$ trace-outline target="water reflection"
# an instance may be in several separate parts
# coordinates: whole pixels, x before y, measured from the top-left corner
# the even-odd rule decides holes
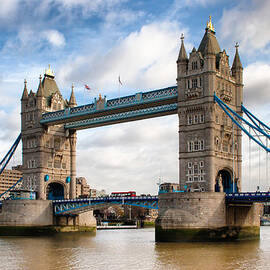
[[[270,227],[262,227],[261,234],[261,240],[257,241],[230,243],[154,243],[154,229],[134,230],[102,231],[98,231],[96,235],[90,234],[64,234],[51,237],[10,237],[0,238],[0,255],[1,265],[0,269],[9,270],[37,270],[53,270],[106,269],[114,270],[119,269],[145,269],[165,270],[176,269],[204,269],[208,270],[215,269],[225,270],[236,269],[270,269]]]
[[[209,270],[214,269],[254,269],[254,262],[259,261],[259,241],[250,241],[252,242],[230,243],[156,243],[155,250],[160,266],[166,267],[166,269],[205,269]]]

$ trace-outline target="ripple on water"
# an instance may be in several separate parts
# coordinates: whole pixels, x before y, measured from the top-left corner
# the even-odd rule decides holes
[[[231,243],[155,243],[154,238],[154,229],[126,230],[118,230],[98,231],[96,235],[88,234],[66,234],[53,237],[6,237],[0,239],[0,251],[1,269],[6,270],[64,270],[95,269],[126,270],[139,269],[146,270],[150,269],[161,270],[173,270],[177,269],[192,270],[201,269],[212,270],[237,270],[270,269],[270,227],[261,227],[261,241],[250,241]]]

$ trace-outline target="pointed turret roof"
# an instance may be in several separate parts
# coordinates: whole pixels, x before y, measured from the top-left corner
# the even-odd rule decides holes
[[[176,61],[184,61],[188,60],[187,54],[185,49],[184,42],[184,36],[182,33],[181,38],[181,47],[179,53],[178,60]]]
[[[39,85],[37,93],[37,97],[42,97],[44,94],[42,83],[41,79],[42,81],[42,78],[40,74],[39,81]]]
[[[239,68],[243,69],[240,58],[238,51],[239,45],[237,42],[235,46],[236,50],[236,51],[232,67],[232,69],[236,69]]]
[[[44,77],[41,83],[41,85],[43,88],[43,93],[45,97],[49,97],[53,95],[54,93],[58,93],[60,96],[61,94],[57,85],[54,79],[55,77],[49,65],[49,67],[45,72]]]
[[[209,18],[209,22],[207,22],[207,26],[206,27],[204,36],[199,46],[198,51],[202,53],[203,56],[207,54],[218,54],[221,50],[217,40],[215,34],[214,28],[211,21],[211,15]]]
[[[71,95],[69,101],[69,106],[73,107],[77,106],[76,99],[74,93],[74,86],[72,83],[72,90]]]
[[[24,81],[24,87],[23,94],[21,100],[24,100],[28,98],[27,83],[26,78]]]

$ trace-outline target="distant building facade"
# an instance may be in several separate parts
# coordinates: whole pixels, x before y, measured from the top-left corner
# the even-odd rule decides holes
[[[77,198],[82,197],[90,197],[90,187],[87,183],[87,181],[85,177],[80,177],[76,178],[76,196]]]
[[[0,194],[4,193],[6,191],[11,187],[21,178],[23,174],[22,171],[15,169],[12,168],[12,170],[8,169],[5,169],[0,176]],[[19,183],[16,187],[16,188],[20,188],[22,184],[23,183]],[[9,192],[4,195],[4,198],[9,196]],[[14,168],[16,168],[15,166]]]

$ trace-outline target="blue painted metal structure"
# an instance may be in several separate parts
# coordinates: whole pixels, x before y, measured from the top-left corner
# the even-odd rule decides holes
[[[262,202],[270,202],[270,192],[244,192],[242,193],[232,193],[226,194],[226,202],[231,203],[243,203]]]
[[[158,196],[138,196],[134,197],[105,197],[87,198],[83,199],[65,200],[54,200],[53,203],[54,215],[62,215],[77,214],[91,210],[103,204],[119,204],[124,205],[137,206],[150,209],[158,209]]]
[[[1,194],[0,193],[0,198],[7,193],[15,188],[17,185],[18,184],[23,180],[22,176],[17,182],[4,192]]]
[[[135,120],[143,119],[177,113],[177,103],[178,95],[177,86],[173,86],[162,89],[155,90],[147,92],[140,92],[133,95],[108,100],[104,99],[104,106],[101,110],[97,105],[98,101],[95,99],[94,103],[58,111],[46,113],[43,114],[40,123],[46,125],[65,124],[65,129],[79,129],[88,128]]]
[[[74,215],[94,209],[105,204],[117,204],[126,205],[137,206],[150,209],[158,209],[158,196],[139,196],[135,197],[103,197],[91,198],[68,200],[54,200],[53,203],[54,215]],[[225,195],[226,201],[228,203],[241,203],[246,204],[256,202],[270,202],[270,192],[246,192],[242,193],[230,193]]]
[[[219,98],[215,95],[214,96],[214,100],[226,114],[232,121],[235,124],[251,139],[254,141],[261,147],[268,152],[270,152],[270,149],[267,142],[270,138],[269,127],[262,122],[252,114],[243,106],[242,105],[242,110],[247,116],[251,121],[251,122],[248,121],[234,111],[225,103]],[[255,135],[252,135],[250,131],[246,129],[244,125],[246,125],[251,129],[254,131]],[[263,136],[266,140],[266,142],[263,142],[261,137],[259,136]],[[257,121],[258,123],[255,122]]]
[[[21,139],[21,134],[19,134],[19,135],[12,146],[9,150],[7,154],[5,156],[1,161],[0,164],[0,176],[8,164],[10,160],[15,152],[18,145]]]

